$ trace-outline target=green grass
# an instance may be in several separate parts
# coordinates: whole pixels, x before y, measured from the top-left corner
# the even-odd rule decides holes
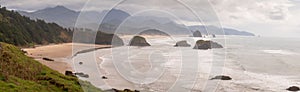
[[[85,91],[92,92],[100,92],[101,90],[93,86],[88,82],[79,80],[77,77],[67,76],[66,76],[43,65],[37,61],[33,60],[33,59],[26,56],[19,48],[9,44],[4,43],[0,43],[0,90],[6,92],[81,92]],[[83,90],[83,88],[88,88],[87,90]]]

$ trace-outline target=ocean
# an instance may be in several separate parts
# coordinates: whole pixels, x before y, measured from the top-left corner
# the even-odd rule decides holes
[[[122,46],[113,48],[101,49],[91,52],[79,54],[71,59],[69,60],[74,62],[75,71],[89,74],[89,78],[80,78],[89,81],[93,84],[103,89],[109,89],[113,88],[122,89],[134,89],[147,92],[163,92],[167,91],[172,92],[184,92],[188,91],[197,92],[201,91],[208,92],[212,91],[223,92],[281,92],[290,86],[295,85],[300,85],[299,75],[300,70],[298,60],[300,60],[300,40],[295,38],[285,38],[233,36],[219,36],[216,38],[196,38],[190,37],[177,36],[169,38],[159,37],[146,37],[151,46],[145,47]],[[200,50],[192,49],[198,39],[210,40],[223,44],[224,48],[207,50]],[[193,47],[174,47],[175,43],[182,40],[187,40]],[[225,75],[230,76],[233,80],[209,80],[218,75]],[[125,43],[129,43],[131,37],[123,37]],[[84,62],[82,66],[78,64],[79,61]],[[102,79],[101,76],[106,76],[108,79]]]

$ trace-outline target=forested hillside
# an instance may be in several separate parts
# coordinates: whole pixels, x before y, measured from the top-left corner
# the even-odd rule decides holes
[[[0,42],[3,42],[13,44],[19,46],[32,46],[35,44],[43,44],[56,43],[60,43],[71,42],[74,29],[67,29],[60,26],[54,23],[47,23],[43,20],[38,19],[34,20],[31,20],[30,18],[23,16],[16,12],[7,10],[5,7],[1,7],[0,10]],[[98,32],[97,35],[95,44],[103,44],[110,45],[113,38],[118,42],[118,45],[123,45],[123,41],[117,35],[104,33],[102,32]],[[82,34],[84,34],[95,33],[90,31],[92,30],[87,31],[77,30],[75,28],[75,31],[82,31]]]
[[[54,23],[47,23],[42,20],[32,20],[28,17],[22,16],[18,13],[14,11],[8,11],[5,7],[1,7],[0,10],[0,42],[4,42],[12,44],[19,46],[23,46],[33,44],[42,44],[55,43],[70,42],[71,38],[70,34],[72,33],[71,31],[63,28]]]

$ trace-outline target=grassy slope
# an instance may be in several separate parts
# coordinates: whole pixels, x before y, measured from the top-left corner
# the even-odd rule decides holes
[[[101,90],[96,88],[90,84],[90,83],[78,80],[76,77],[68,76],[66,76],[55,71],[51,69],[28,57],[18,48],[12,45],[4,43],[0,43],[0,90],[4,91],[5,92],[25,91],[30,92],[60,92],[64,91],[73,92],[82,92],[83,90],[80,85],[79,81],[83,84],[85,84],[83,86],[88,88],[89,89],[84,91],[94,92],[101,91]]]

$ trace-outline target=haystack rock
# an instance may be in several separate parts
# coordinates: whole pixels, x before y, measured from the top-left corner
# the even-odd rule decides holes
[[[136,36],[132,38],[129,44],[129,46],[150,46],[150,45],[146,40],[144,37],[138,36]]]
[[[215,48],[223,48],[223,46],[217,43],[212,41],[198,40],[195,45],[194,48],[195,49],[201,49],[205,50]]]
[[[216,35],[214,34],[211,35],[213,36],[211,37],[216,38]]]
[[[292,86],[290,87],[285,90],[292,91],[300,91],[300,88],[296,86]]]
[[[175,47],[190,47],[191,45],[186,42],[188,41],[183,40],[185,41],[180,41],[175,44]]]
[[[202,37],[202,35],[200,31],[196,31],[193,33],[193,37]]]

